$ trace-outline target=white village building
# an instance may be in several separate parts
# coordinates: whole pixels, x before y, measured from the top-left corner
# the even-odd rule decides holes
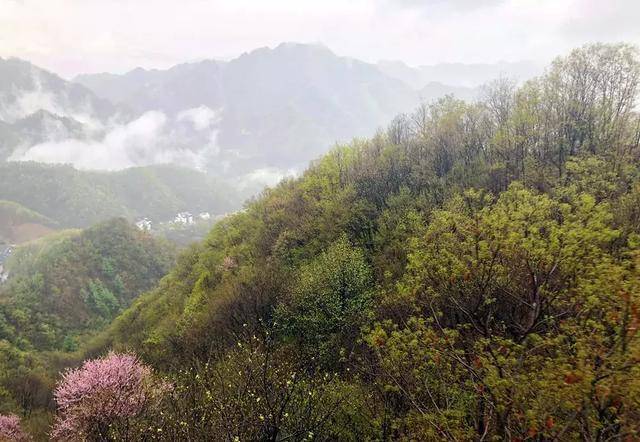
[[[180,212],[175,217],[173,222],[176,224],[188,225],[192,225],[195,224],[194,218],[192,214],[189,212]]]
[[[152,229],[152,221],[145,217],[145,218],[138,220],[135,224],[137,228],[143,231],[151,231]]]

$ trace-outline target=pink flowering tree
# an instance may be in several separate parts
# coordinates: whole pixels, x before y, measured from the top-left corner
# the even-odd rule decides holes
[[[19,417],[15,415],[0,415],[0,441],[19,441],[19,442],[31,440],[29,436],[22,430]]]
[[[86,361],[80,368],[69,370],[64,374],[53,395],[59,409],[52,433],[52,438],[56,440],[103,440],[120,439],[127,440],[131,438],[136,428],[136,422],[152,407],[157,403],[165,388],[155,380],[151,369],[139,361],[136,356],[128,354],[117,354],[113,352],[102,358]]]

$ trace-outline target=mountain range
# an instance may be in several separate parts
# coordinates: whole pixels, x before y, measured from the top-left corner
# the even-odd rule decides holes
[[[418,69],[403,81],[404,67],[386,75],[381,67],[336,56],[323,47],[288,44],[254,51],[233,60],[190,63],[164,71],[137,70],[123,75],[81,76],[70,83],[21,61],[9,60],[31,80],[12,74],[2,87],[6,161],[0,161],[0,440],[347,440],[626,440],[640,434],[640,210],[640,118],[637,101],[640,84],[640,54],[629,44],[593,44],[556,60],[541,77],[522,86],[495,83],[473,103],[447,96],[395,118],[383,131],[369,125],[394,109],[447,91],[474,101],[478,86],[465,84],[466,73],[490,68],[468,64],[448,87]],[[357,138],[322,155],[300,174],[264,191],[237,210],[249,177],[272,176],[313,154],[316,138],[337,137],[349,126]],[[209,229],[202,240],[176,250]],[[284,142],[297,134],[301,138],[289,146]],[[75,165],[43,164],[50,159]]]
[[[100,73],[80,75],[69,81],[25,61],[0,58],[0,160],[30,160],[49,163],[69,163],[80,169],[119,169],[163,163],[171,163],[199,169],[229,180],[248,195],[274,183],[284,176],[296,174],[311,160],[320,156],[335,144],[370,135],[398,114],[410,111],[420,102],[430,102],[450,93],[465,100],[474,100],[478,93],[477,84],[500,73],[522,77],[522,72],[533,73],[528,64],[474,65],[453,65],[413,68],[398,62],[367,63],[335,54],[322,45],[284,43],[274,48],[259,48],[228,61],[210,60],[180,64],[165,70],[137,68],[125,74]]]
[[[13,220],[3,236],[10,243],[35,238],[53,229],[86,227],[112,217],[125,217],[133,222],[147,217],[156,225],[172,219],[178,212],[209,213],[214,217],[239,209],[243,201],[288,176],[297,176],[310,161],[320,157],[334,145],[371,136],[399,114],[412,111],[420,102],[432,102],[449,94],[469,102],[478,98],[480,83],[500,74],[523,78],[535,73],[530,64],[408,66],[400,62],[369,63],[337,55],[323,45],[284,43],[272,48],[259,48],[227,61],[213,59],[180,64],[164,70],[138,68],[123,74],[104,73],[79,75],[70,81],[19,58],[0,59],[0,201],[6,202],[7,219]],[[15,213],[32,213],[52,221],[48,223],[25,221]]]

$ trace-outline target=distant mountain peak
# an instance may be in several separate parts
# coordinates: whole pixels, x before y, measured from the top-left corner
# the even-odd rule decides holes
[[[320,42],[312,43],[288,42],[283,42],[276,46],[274,50],[297,50],[312,51],[327,52],[335,55],[333,51],[327,46]]]
[[[153,164],[161,158],[183,164],[194,164],[225,176],[229,175],[254,177],[256,171],[286,171],[299,168],[320,155],[337,142],[347,142],[353,137],[367,137],[401,113],[410,111],[421,101],[429,102],[449,93],[465,100],[474,95],[472,89],[449,86],[447,81],[424,76],[424,72],[400,62],[386,64],[397,70],[385,69],[384,63],[377,65],[336,54],[321,43],[283,42],[274,46],[259,48],[227,61],[209,59],[190,61],[165,69],[136,68],[124,74],[107,73],[80,75],[74,79],[75,85],[58,78],[56,87],[44,87],[44,91],[52,94],[54,106],[29,107],[20,117],[29,116],[40,109],[77,120],[85,126],[95,120],[99,125],[82,140],[74,139],[54,145],[47,143],[37,149],[22,157],[53,161],[62,158],[62,151],[78,167],[105,168],[105,158],[118,158],[117,165]],[[83,119],[84,107],[78,104],[88,100],[84,91],[89,91],[110,104],[127,118],[105,118]],[[64,128],[77,133],[73,122],[42,117],[42,121],[53,124],[32,124],[33,127],[55,127],[57,140],[65,133]],[[5,83],[0,65],[0,91]],[[31,138],[48,141],[51,137],[44,135]],[[3,104],[0,98],[0,116]]]
[[[308,56],[312,55],[321,56],[328,56],[338,58],[340,58],[326,46],[320,43],[309,43],[287,42],[283,42],[274,47],[264,46],[244,53],[237,57],[236,60],[248,57],[277,55],[296,56]]]
[[[41,68],[27,61],[17,58],[0,59],[0,119],[10,123],[30,115],[40,110],[45,110],[52,114],[76,118],[79,114],[89,118],[106,119],[112,117],[117,111],[112,104],[95,96],[90,90],[79,84],[70,82],[47,70]]]

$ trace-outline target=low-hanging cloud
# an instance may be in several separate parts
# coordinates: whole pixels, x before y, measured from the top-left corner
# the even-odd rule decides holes
[[[22,61],[15,59],[13,63],[26,65],[30,70],[27,80],[27,86],[18,87],[14,85],[3,93],[0,93],[0,120],[5,122],[12,123],[27,117],[39,111],[44,111],[56,116],[68,118],[82,124],[87,135],[95,135],[104,130],[104,124],[96,116],[96,111],[87,98],[83,101],[75,101],[65,89],[54,90],[43,86],[43,72],[34,66]]]
[[[95,138],[70,138],[59,140],[52,137],[49,141],[26,147],[18,148],[8,160],[13,161],[32,161],[57,164],[69,164],[81,170],[121,170],[126,168],[162,164],[175,164],[205,170],[214,163],[218,173],[228,175],[232,172],[233,164],[250,162],[252,158],[232,149],[221,150],[217,140],[221,119],[222,109],[213,110],[206,105],[181,111],[172,117],[161,111],[148,111],[137,118],[125,124],[112,125],[104,131],[102,136]],[[267,186],[273,187],[284,178],[297,176],[300,172],[296,168],[284,169],[273,167],[260,167],[244,173],[234,179],[239,191],[251,195]]]
[[[296,178],[301,173],[296,169],[283,169],[272,167],[265,167],[263,168],[259,168],[239,177],[237,184],[239,190],[244,192],[253,193],[265,187],[272,187],[276,185],[285,178]]]
[[[203,105],[195,108],[184,110],[178,113],[177,117],[177,121],[187,121],[191,123],[196,130],[204,130],[211,127],[220,122],[220,113],[213,110],[208,107]]]
[[[183,111],[174,119],[170,119],[165,113],[158,111],[149,111],[132,121],[125,124],[117,125],[105,131],[105,135],[97,139],[68,139],[60,141],[48,141],[26,148],[19,149],[8,159],[12,161],[35,161],[47,163],[70,164],[79,169],[92,170],[118,170],[130,167],[169,163],[182,165],[201,169],[205,166],[207,159],[219,152],[217,141],[217,113],[209,108],[202,107]]]

